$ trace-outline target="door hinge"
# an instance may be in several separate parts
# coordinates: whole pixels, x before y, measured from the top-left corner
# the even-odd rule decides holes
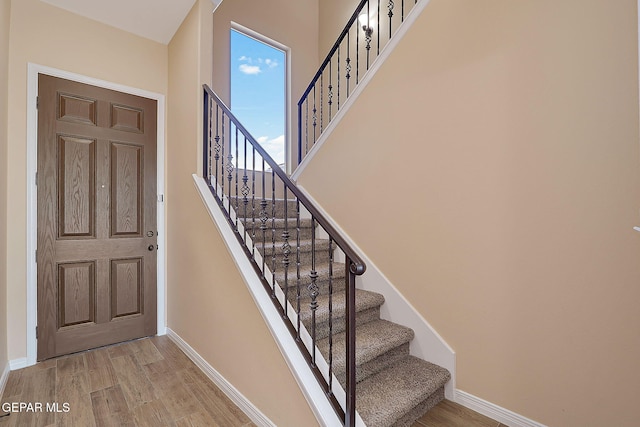
[[[40,338],[39,337],[38,331],[38,327],[37,325],[35,329],[36,335],[36,339]]]
[[[38,183],[38,173],[36,170],[35,177],[35,184],[37,187]]]
[[[36,108],[39,109],[39,96],[37,96],[36,99]]]
[[[38,260],[38,252],[36,248],[35,253],[35,261],[37,264]]]

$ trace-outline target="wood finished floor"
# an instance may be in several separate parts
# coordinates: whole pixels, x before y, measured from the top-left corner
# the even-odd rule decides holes
[[[508,427],[496,421],[460,405],[450,401],[444,400],[417,421],[412,427]]]
[[[69,412],[22,412],[3,417],[0,410],[0,427],[51,427],[55,426],[84,427],[118,427],[125,426],[158,427],[233,427],[255,426],[244,413],[219,390],[167,336],[143,339],[44,361],[31,367],[11,372],[1,402],[59,403],[61,411],[65,402],[69,404]],[[411,427],[507,427],[496,421],[454,403],[444,400]]]
[[[177,427],[254,426],[246,415],[217,388],[167,336],[148,338],[53,359],[11,373],[1,402],[59,402],[61,411],[63,402],[69,403],[69,412],[14,413],[0,419],[0,427],[19,427],[28,426],[41,427],[60,426],[85,427],[122,426]]]

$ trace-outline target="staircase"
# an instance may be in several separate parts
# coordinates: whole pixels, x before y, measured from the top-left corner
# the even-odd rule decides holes
[[[358,289],[355,296],[356,316],[356,409],[367,426],[409,426],[444,398],[444,385],[450,378],[450,374],[446,369],[409,355],[409,345],[414,336],[413,330],[380,318],[380,306],[385,303],[383,295]],[[316,346],[326,362],[332,357],[333,373],[342,386],[346,385],[345,342],[345,265],[331,260],[335,251],[329,253],[330,239],[316,239],[312,242],[313,231],[311,219],[301,219],[299,228],[300,242],[300,271],[311,271],[311,254],[317,252],[315,270],[318,275],[316,283],[319,294],[317,300],[318,308],[315,314]],[[299,300],[301,322],[308,331],[312,330],[311,298],[306,291],[311,282],[309,275],[288,282],[288,291],[284,289],[284,269],[276,270],[276,281],[292,307],[297,307]],[[259,242],[256,247],[264,259],[273,261],[275,247],[275,265],[283,264],[284,256],[280,249],[284,243],[283,236],[285,221],[283,200],[275,200],[275,237],[268,233],[270,239],[264,246]],[[247,218],[242,221],[246,231],[260,240],[260,221],[253,218]],[[289,202],[287,221],[291,227],[296,228],[296,202]],[[242,207],[242,201],[234,200],[232,205],[236,202]],[[333,301],[330,307],[329,298]]]
[[[414,330],[380,318],[380,308],[385,302],[384,295],[356,288],[356,280],[367,268],[360,256],[233,115],[215,93],[204,85],[203,178],[225,216],[309,368],[344,426],[364,425],[372,427],[409,426],[445,397],[444,387],[452,377],[447,369],[410,355],[410,343],[414,338]],[[362,0],[298,104],[298,145],[299,163],[313,147],[339,109],[345,110],[346,100],[384,47],[418,0],[403,0]],[[383,28],[389,39],[380,38]]]

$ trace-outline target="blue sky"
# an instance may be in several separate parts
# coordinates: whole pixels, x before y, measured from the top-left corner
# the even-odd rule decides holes
[[[230,107],[233,113],[256,139],[279,164],[283,164],[285,160],[284,150],[285,80],[285,56],[283,52],[236,31],[231,30],[231,103]]]

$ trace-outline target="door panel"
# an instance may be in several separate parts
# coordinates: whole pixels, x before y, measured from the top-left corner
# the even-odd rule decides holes
[[[39,75],[38,151],[38,360],[126,340],[156,334],[156,101],[56,78]]]

